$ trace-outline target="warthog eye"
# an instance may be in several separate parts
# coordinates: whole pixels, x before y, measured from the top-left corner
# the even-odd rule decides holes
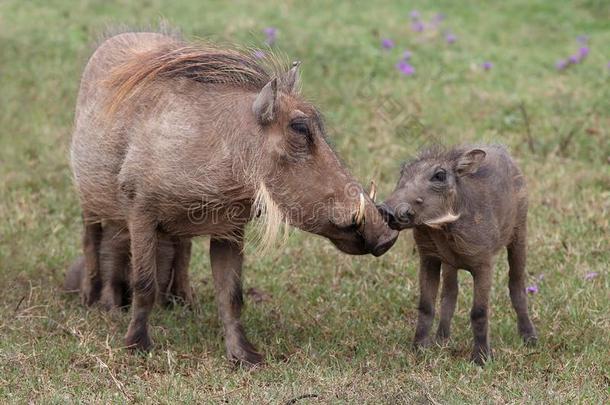
[[[446,174],[445,170],[441,169],[441,170],[436,171],[431,180],[437,182],[445,182],[446,178]]]
[[[294,131],[302,135],[309,137],[310,135],[310,131],[308,126],[306,122],[302,121],[294,121],[290,123],[290,128]]]

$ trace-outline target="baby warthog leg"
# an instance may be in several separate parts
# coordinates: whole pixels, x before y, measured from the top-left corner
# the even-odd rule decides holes
[[[420,290],[419,311],[417,325],[414,340],[414,347],[424,347],[430,345],[429,333],[434,319],[436,298],[440,279],[441,260],[427,256],[420,257],[420,267],[419,276]]]
[[[210,244],[210,256],[219,314],[223,324],[224,330],[227,355],[230,360],[243,364],[257,364],[263,362],[263,357],[248,340],[240,322],[240,317],[243,304],[241,277],[243,258],[243,242],[237,242],[212,238]]]
[[[440,320],[437,332],[437,341],[441,343],[445,342],[450,336],[450,331],[451,321],[455,311],[458,293],[458,270],[454,267],[447,264],[443,263],[442,268],[442,286],[441,299]]]
[[[492,354],[489,343],[488,328],[489,306],[489,299],[491,287],[492,273],[492,265],[486,265],[473,271],[474,287],[473,305],[471,311],[471,322],[474,338],[474,344],[471,358],[473,362],[479,365],[483,365],[485,361],[491,358]]]
[[[81,286],[80,290],[82,303],[86,306],[90,306],[99,300],[102,287],[102,280],[100,270],[100,259],[99,252],[102,236],[102,226],[100,222],[89,223],[88,217],[85,213],[83,216],[84,227],[83,242],[83,248],[85,264],[85,273],[81,280]]]
[[[518,318],[518,331],[526,344],[535,344],[537,340],[537,336],[536,331],[528,315],[528,307],[525,286],[525,282],[526,246],[525,225],[518,229],[512,243],[507,246],[509,269],[509,288],[511,301]]]
[[[156,269],[156,258],[158,241],[156,231],[156,223],[143,216],[129,221],[128,225],[131,239],[132,281],[133,294],[132,303],[132,316],[125,339],[126,345],[131,348],[146,351],[150,349],[152,345],[148,330],[148,317],[154,305],[157,292]]]

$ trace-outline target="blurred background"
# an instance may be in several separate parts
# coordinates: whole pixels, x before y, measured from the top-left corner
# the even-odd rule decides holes
[[[0,5],[0,379],[0,397],[7,401],[68,402],[83,398],[93,402],[121,401],[160,402],[186,401],[283,402],[301,398],[314,402],[566,402],[602,403],[609,400],[609,327],[610,85],[610,4],[605,0],[554,1],[550,0],[474,1],[163,1],[37,1],[1,0]],[[380,185],[380,199],[390,194],[397,180],[400,165],[425,145],[488,142],[506,144],[524,169],[530,192],[528,287],[532,316],[541,337],[537,348],[522,347],[507,293],[507,267],[502,253],[496,269],[490,330],[497,360],[482,370],[469,364],[471,279],[468,273],[460,274],[460,296],[450,345],[418,355],[409,349],[417,311],[417,257],[409,233],[403,233],[395,247],[381,258],[344,256],[321,238],[295,231],[286,245],[267,256],[249,255],[244,274],[248,308],[243,317],[253,342],[267,354],[268,365],[259,370],[233,370],[225,360],[221,328],[216,316],[205,237],[195,243],[191,272],[197,299],[194,309],[156,310],[151,323],[156,348],[149,356],[133,356],[120,349],[129,314],[109,314],[81,307],[78,298],[60,293],[63,273],[80,251],[81,219],[69,167],[68,150],[80,74],[99,37],[108,29],[155,29],[160,23],[181,31],[185,38],[246,45],[262,53],[274,50],[302,63],[302,92],[324,112],[333,147],[365,186],[372,177]]]

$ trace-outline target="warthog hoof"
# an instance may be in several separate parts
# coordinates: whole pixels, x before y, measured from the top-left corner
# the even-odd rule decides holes
[[[123,306],[122,299],[122,292],[112,287],[109,283],[103,287],[102,292],[100,299],[100,304],[101,308],[109,312],[119,310]]]
[[[80,294],[82,304],[87,307],[91,306],[96,303],[99,299],[101,294],[102,285],[101,280],[91,280],[87,278],[83,278],[82,282]]]
[[[179,305],[187,307],[192,307],[194,300],[193,294],[191,288],[183,290],[173,291],[168,294],[161,294],[161,304],[166,308],[171,308],[175,305]]]

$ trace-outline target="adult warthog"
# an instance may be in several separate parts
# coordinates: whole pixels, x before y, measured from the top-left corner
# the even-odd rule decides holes
[[[227,352],[230,359],[246,363],[259,363],[263,358],[247,339],[239,319],[243,303],[241,284],[244,227],[254,217],[261,218],[263,244],[271,240],[283,223],[326,237],[345,253],[381,255],[393,245],[399,233],[388,228],[370,197],[365,194],[326,142],[323,124],[319,111],[298,94],[298,63],[287,72],[276,62],[266,63],[244,52],[185,42],[180,39],[156,33],[126,33],[109,38],[99,46],[89,61],[83,74],[77,104],[71,152],[72,166],[84,217],[84,250],[87,274],[81,286],[83,301],[90,305],[98,294],[99,278],[99,247],[102,222],[123,223],[129,232],[132,267],[132,317],[125,339],[129,347],[146,350],[152,346],[148,331],[148,318],[157,294],[156,267],[158,238],[188,238],[209,234],[211,264],[220,316],[223,322]]]

